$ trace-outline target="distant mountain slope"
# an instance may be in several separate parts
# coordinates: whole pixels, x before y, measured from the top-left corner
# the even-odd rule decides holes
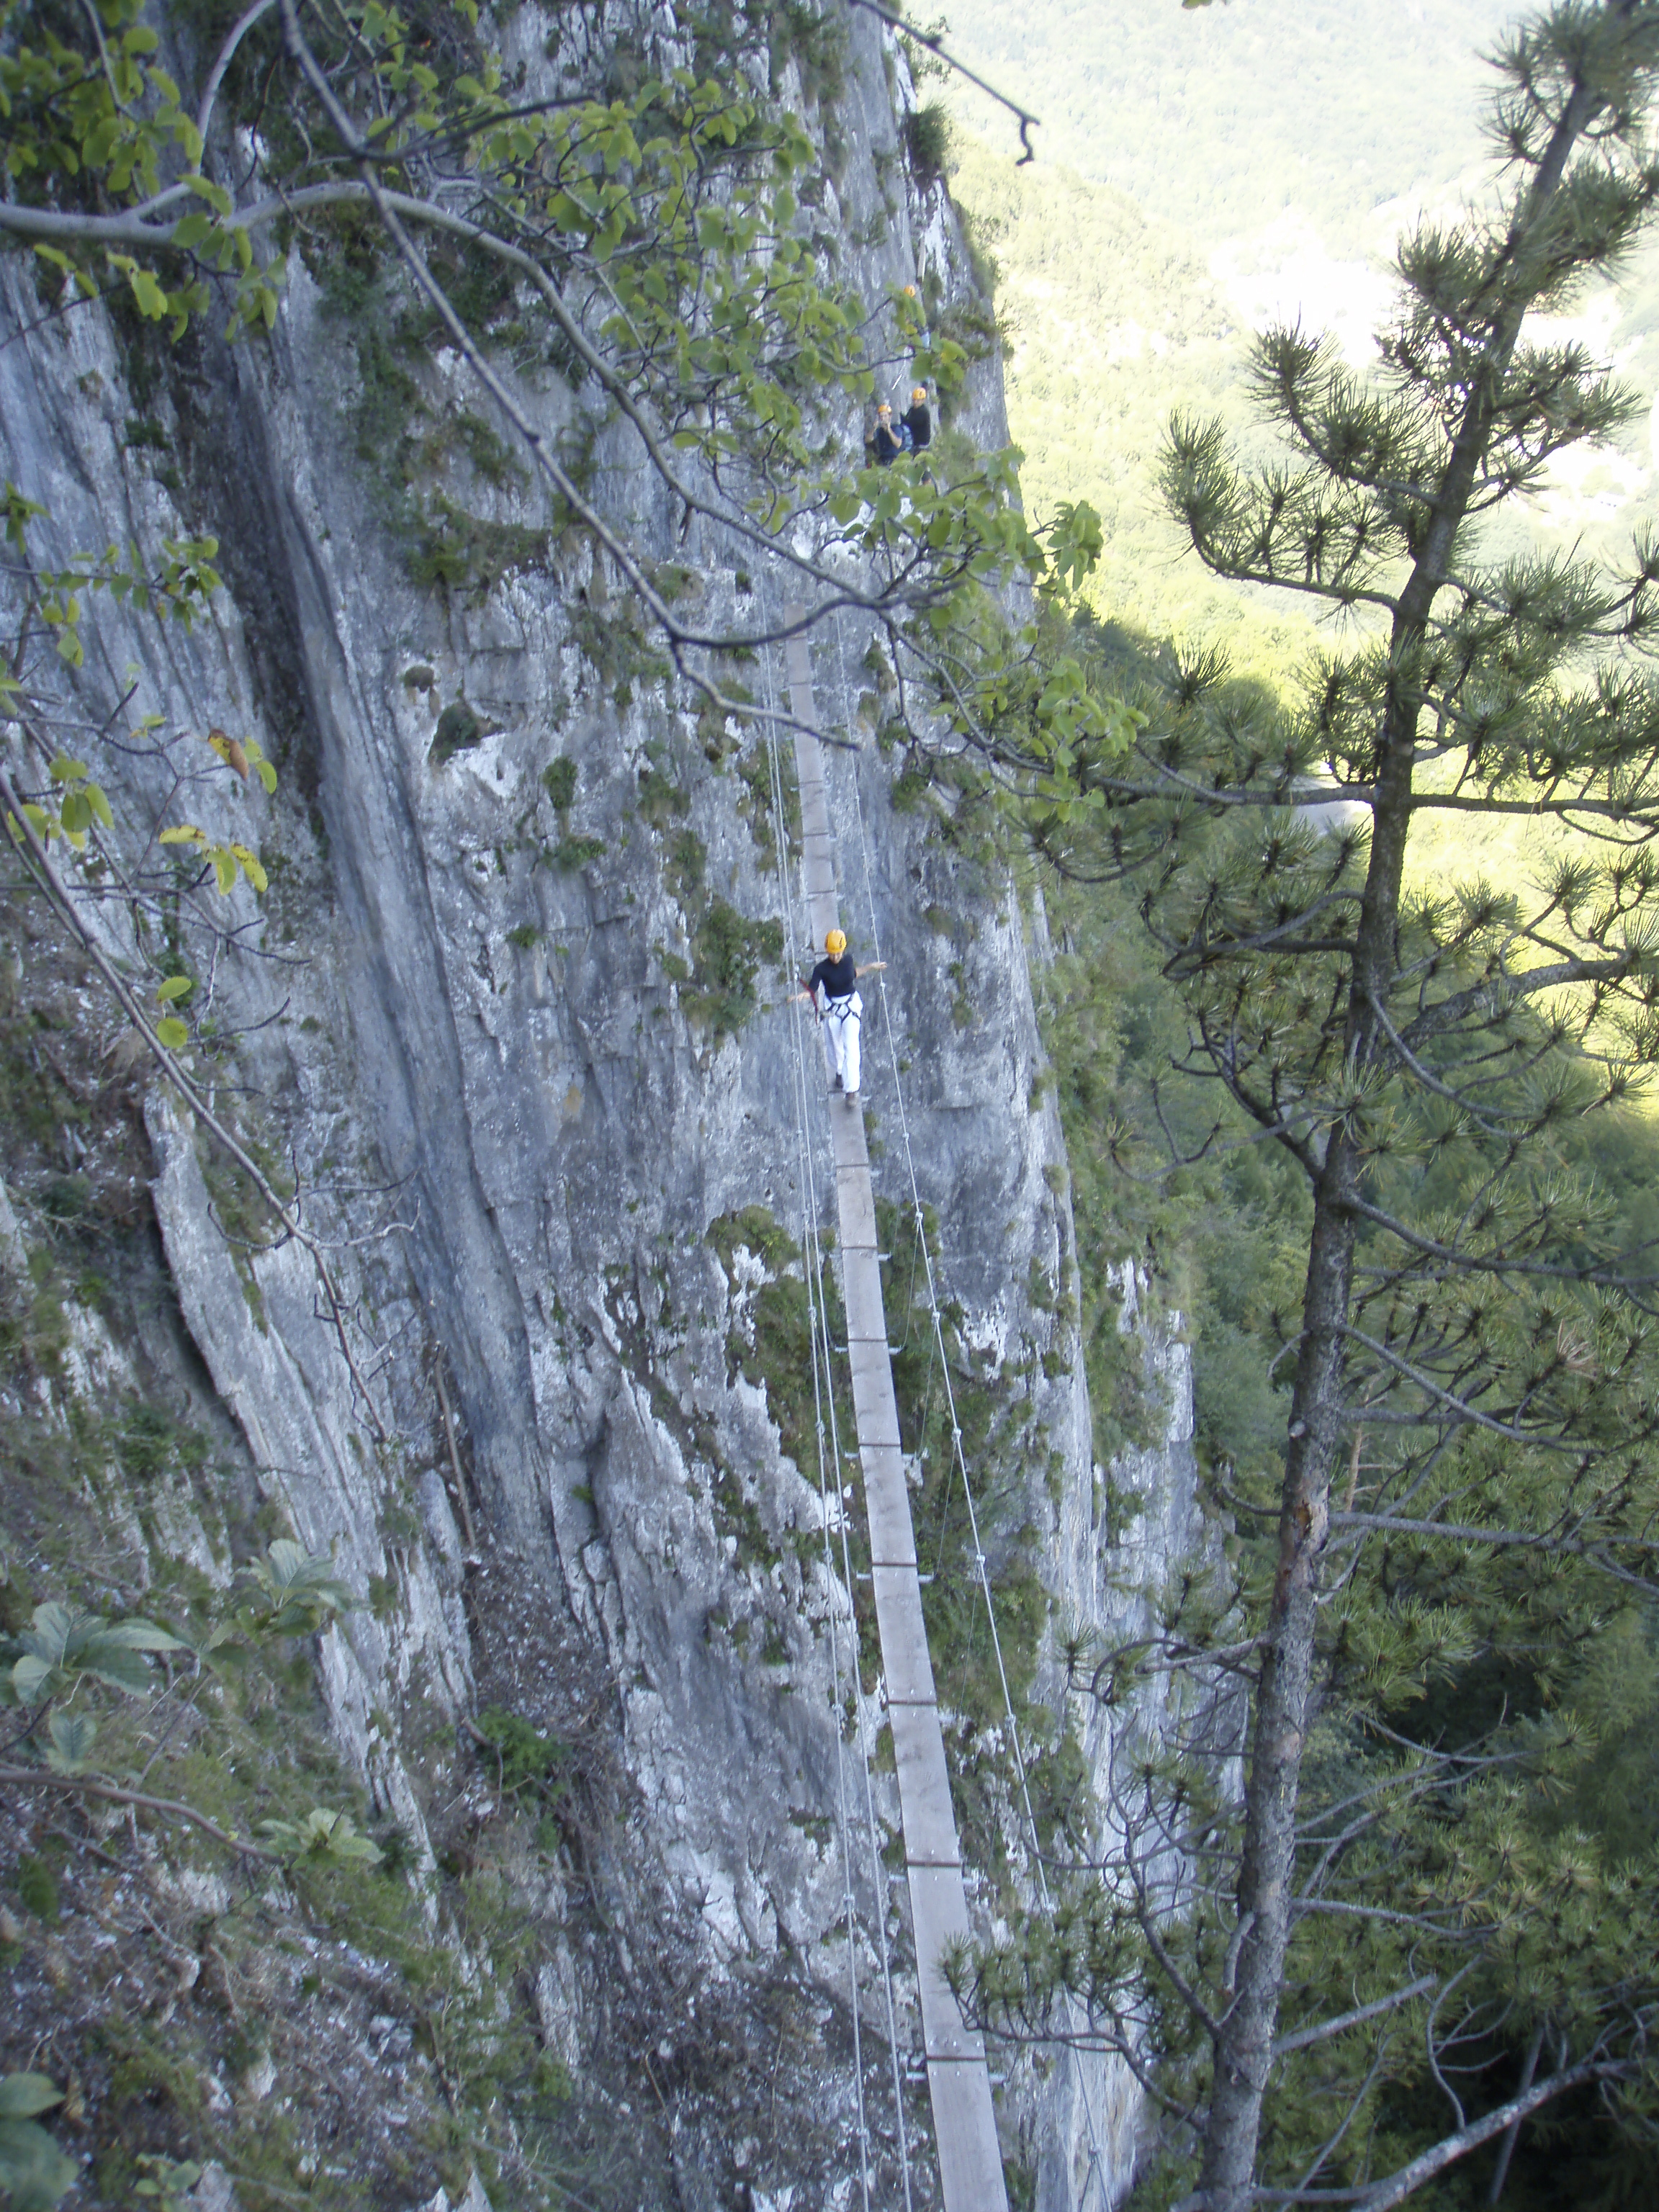
[[[1177,228],[1149,219],[1126,196],[1044,164],[1020,167],[964,135],[955,149],[951,188],[997,266],[997,306],[1005,336],[1010,434],[1024,455],[1023,485],[1033,512],[1047,516],[1060,501],[1087,499],[1101,511],[1106,553],[1091,594],[1101,610],[1158,635],[1198,627],[1225,637],[1243,667],[1285,683],[1315,637],[1302,611],[1230,590],[1207,578],[1164,514],[1155,488],[1156,454],[1171,410],[1222,414],[1244,444],[1256,440],[1243,379],[1244,335],[1218,283]]]
[[[998,305],[1007,333],[1010,425],[1025,455],[1025,494],[1037,514],[1087,497],[1106,520],[1108,550],[1096,590],[1101,610],[1162,635],[1198,631],[1225,640],[1240,666],[1284,684],[1318,635],[1299,605],[1218,586],[1182,548],[1155,493],[1156,453],[1172,410],[1221,415],[1247,453],[1266,450],[1247,387],[1249,333],[1277,320],[1328,331],[1357,364],[1391,311],[1391,253],[1424,209],[1450,220],[1496,173],[1483,125],[1492,77],[1481,60],[1521,11],[1511,0],[1398,0],[1365,9],[1344,0],[1246,0],[1185,12],[1176,0],[1028,0],[1018,9],[956,0],[949,19],[951,47],[1043,117],[1036,162],[1017,167],[1008,117],[952,79],[945,94],[959,125],[951,188],[999,264]],[[1508,514],[1487,540],[1494,554],[1538,544],[1626,558],[1632,532],[1657,518],[1652,428],[1644,416],[1607,448],[1567,457],[1529,512]],[[1659,253],[1650,248],[1576,307],[1570,331],[1647,399],[1659,381]]]
[[[1443,186],[1485,156],[1478,116],[1491,76],[1481,60],[1521,11],[1513,0],[1386,0],[1385,5],[1356,6],[1353,0],[1243,0],[1188,12],[1173,0],[949,0],[951,48],[1042,118],[1038,157],[1116,187],[1206,245],[1261,225],[1291,205],[1308,211],[1325,232],[1351,229],[1378,205],[1420,188]],[[978,96],[951,96],[965,122],[999,145],[1008,128]]]

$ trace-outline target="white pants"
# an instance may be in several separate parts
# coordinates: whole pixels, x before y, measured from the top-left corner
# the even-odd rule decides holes
[[[829,1074],[832,1082],[838,1078],[845,1092],[857,1092],[860,1084],[860,1018],[862,1008],[861,996],[856,992],[842,999],[820,998],[823,1036]]]

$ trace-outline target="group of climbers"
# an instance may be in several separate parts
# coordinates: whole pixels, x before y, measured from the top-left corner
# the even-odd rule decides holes
[[[873,422],[866,428],[866,450],[867,459],[875,465],[887,466],[903,455],[923,452],[932,442],[932,418],[926,388],[919,385],[912,390],[910,408],[896,421],[890,404],[884,401],[876,409]]]

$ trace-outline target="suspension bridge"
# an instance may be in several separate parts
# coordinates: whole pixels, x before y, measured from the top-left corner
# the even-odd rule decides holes
[[[828,1097],[809,1010],[797,1001],[791,1017],[802,1237],[811,1325],[826,1574],[845,1591],[847,1612],[830,1617],[832,1680],[837,1714],[852,1708],[862,1790],[849,1783],[847,1740],[840,1760],[841,1833],[865,2212],[874,2203],[860,2005],[854,1831],[864,1826],[888,2041],[902,2203],[915,2211],[882,1856],[870,1771],[870,1753],[882,1715],[860,1683],[849,1522],[856,1505],[847,1485],[831,1356],[844,1358],[854,1410],[887,1722],[892,1731],[923,2045],[944,2212],[1008,2212],[984,2039],[963,2016],[943,1971],[951,1947],[970,1937],[964,1878],[924,1615],[881,1282],[878,1224],[862,1107],[857,1097]],[[803,635],[788,642],[786,665],[800,817],[799,884],[789,885],[784,781],[775,721],[768,724],[780,894],[790,975],[803,975],[841,917],[834,831],[808,642]],[[956,1461],[963,1486],[1039,1897],[1049,1900],[945,1348],[933,1261],[929,1251],[888,1000],[877,984],[909,1194]],[[847,1343],[835,1346],[829,1326],[818,1192],[825,1111]],[[1100,2139],[1085,2079],[1081,2087],[1091,2153],[1077,2212],[1105,2202]],[[854,770],[851,796],[873,953],[880,951],[862,808]]]

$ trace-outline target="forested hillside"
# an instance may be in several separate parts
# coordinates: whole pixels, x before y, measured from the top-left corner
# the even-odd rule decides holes
[[[1105,550],[1089,593],[1098,611],[1151,638],[1202,637],[1228,652],[1233,668],[1288,696],[1330,633],[1306,605],[1208,576],[1184,551],[1156,490],[1156,457],[1172,413],[1218,416],[1245,455],[1265,461],[1275,442],[1259,423],[1247,371],[1249,335],[1278,318],[1329,334],[1349,361],[1369,359],[1397,289],[1391,265],[1402,236],[1425,208],[1448,220],[1491,186],[1481,104],[1494,79],[1487,58],[1518,14],[1509,0],[1429,0],[1387,13],[1260,0],[1199,10],[1112,0],[1078,15],[1045,0],[1019,15],[965,0],[949,15],[952,49],[1041,116],[1036,161],[1021,166],[1009,118],[960,79],[938,88],[956,123],[951,186],[995,275],[1012,434],[1024,453],[1023,488],[1036,514],[1085,497],[1103,514]],[[1492,555],[1580,549],[1609,559],[1659,516],[1651,428],[1646,414],[1601,444],[1558,458],[1536,498],[1483,526]],[[1648,252],[1592,281],[1567,315],[1531,324],[1537,337],[1574,337],[1648,400],[1659,387],[1659,258]],[[1504,870],[1536,848],[1523,826],[1462,825],[1492,870]],[[1453,856],[1440,836],[1424,838],[1414,866],[1432,875]]]
[[[1048,3],[1010,15],[967,0],[948,15],[953,47],[1042,117],[1036,164],[1019,165],[1011,123],[969,85],[941,88],[958,124],[951,183],[998,272],[998,310],[1009,341],[1009,419],[1024,456],[1025,495],[1042,514],[1060,500],[1092,499],[1109,524],[1094,604],[1160,638],[1194,623],[1224,640],[1240,670],[1289,684],[1315,636],[1305,614],[1212,582],[1180,555],[1152,487],[1159,437],[1174,410],[1218,414],[1250,451],[1265,454],[1244,380],[1247,337],[1278,315],[1333,334],[1349,358],[1364,358],[1391,300],[1391,256],[1420,207],[1450,216],[1485,185],[1480,101],[1492,82],[1486,56],[1516,13],[1505,0],[1449,0],[1390,10],[1386,27],[1357,9],[1255,0],[1199,11],[1115,0],[1079,15]],[[1565,457],[1528,518],[1505,518],[1494,546],[1587,544],[1604,556],[1657,513],[1649,425],[1641,422],[1599,452]],[[1648,397],[1659,384],[1659,266],[1648,253],[1592,286],[1563,326]]]
[[[1531,9],[1489,75],[1471,60],[1510,10],[1174,5],[953,14],[958,50],[1048,126],[1021,167],[1007,117],[962,94],[954,181],[995,276],[1026,495],[1037,513],[1091,498],[1104,522],[1092,620],[1054,621],[1051,647],[1135,722],[1127,750],[1085,738],[1065,788],[1027,802],[1058,951],[1044,995],[1073,1175],[1085,1353],[1096,1407],[1116,1403],[1106,1260],[1139,1249],[1191,1304],[1198,1452],[1214,1549],[1164,1594],[1160,1627],[1138,1649],[1075,1645],[1080,1695],[1162,1678],[1182,1718],[1165,1759],[1116,1770],[1098,1886],[975,1960],[980,2001],[1012,2033],[1080,2014],[1108,2047],[1158,2051],[1160,2106],[1133,2202],[1148,2212],[1240,2212],[1251,2203],[1642,2207],[1653,2195],[1650,1937],[1620,1956],[1659,1868],[1652,1726],[1658,1640],[1646,1518],[1612,1527],[1653,1483],[1656,981],[1652,481],[1657,11],[1637,0]],[[1601,2004],[1613,1991],[1642,2051],[1614,2057]],[[1230,1736],[1198,1686],[1249,1711]]]
[[[1040,117],[1039,159],[1118,188],[1207,248],[1298,207],[1330,238],[1346,240],[1376,207],[1416,190],[1439,190],[1480,159],[1474,120],[1490,78],[1480,58],[1519,11],[1512,0],[1400,0],[1385,9],[1355,8],[1340,0],[1232,0],[1229,7],[1184,12],[1176,0],[1098,0],[1081,9],[1048,0],[1012,9],[988,0],[954,0],[947,14],[952,50]],[[969,87],[950,95],[972,128],[986,131],[995,111]]]

